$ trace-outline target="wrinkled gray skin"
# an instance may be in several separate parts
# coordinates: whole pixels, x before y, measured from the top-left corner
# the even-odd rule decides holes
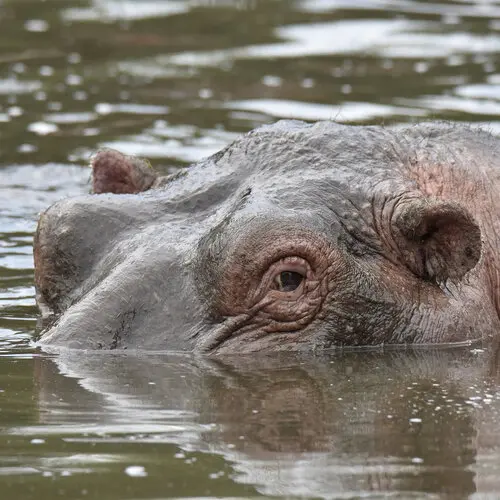
[[[295,121],[282,121],[247,134],[222,151],[173,177],[158,177],[145,162],[110,151],[99,152],[93,160],[94,194],[61,201],[48,209],[40,218],[35,244],[35,276],[38,301],[46,327],[40,338],[41,343],[93,349],[191,350],[208,353],[246,353],[255,351],[314,350],[342,346],[463,342],[495,336],[500,332],[498,238],[500,227],[500,141],[487,133],[458,125],[426,124],[395,129],[345,126],[325,121],[311,125]]]

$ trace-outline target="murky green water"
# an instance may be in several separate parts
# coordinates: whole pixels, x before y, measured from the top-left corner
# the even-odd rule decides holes
[[[280,118],[329,119],[352,123],[395,123],[439,119],[476,122],[500,133],[500,1],[488,0],[170,0],[1,0],[0,11],[0,499],[151,499],[187,497],[444,498],[498,498],[500,494],[500,364],[495,347],[378,353],[361,352],[306,358],[265,356],[214,361],[186,356],[145,356],[66,353],[58,357],[38,353],[28,344],[36,325],[31,247],[37,214],[57,199],[89,191],[89,170],[84,166],[91,152],[104,145],[147,157],[162,171],[174,170],[218,150],[240,133]]]

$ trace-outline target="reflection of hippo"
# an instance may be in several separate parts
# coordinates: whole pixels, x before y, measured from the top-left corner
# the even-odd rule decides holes
[[[232,480],[254,486],[261,494],[309,498],[382,498],[386,494],[399,498],[469,498],[473,493],[498,494],[500,483],[497,468],[500,445],[498,434],[499,396],[498,347],[481,353],[467,349],[441,349],[420,351],[340,352],[327,356],[286,353],[272,356],[204,357],[188,355],[93,353],[65,350],[56,358],[36,358],[40,426],[33,429],[38,438],[45,431],[71,434],[81,444],[57,452],[60,460],[67,465],[68,458],[60,453],[77,454],[82,468],[92,456],[126,465],[152,456],[144,489],[164,498],[166,477],[196,477],[188,470],[193,465],[178,465],[169,470],[167,459],[173,452],[158,447],[168,442],[186,450],[222,455],[233,471]],[[195,482],[200,484],[189,496],[207,496],[207,484],[198,478],[206,477],[213,461],[198,455],[198,463],[205,463]],[[112,484],[101,484],[100,498],[111,498]],[[110,453],[108,438],[113,435],[116,448]],[[142,444],[140,451],[132,443],[138,439]]]
[[[500,232],[498,169],[499,141],[488,134],[460,126],[426,124],[391,130],[378,127],[349,127],[327,122],[312,125],[286,120],[249,133],[219,153],[175,176],[159,177],[143,162],[109,151],[100,152],[93,161],[94,195],[65,200],[52,206],[40,219],[35,246],[36,287],[39,305],[52,326],[41,336],[46,343],[92,348],[194,349],[205,352],[248,352],[260,350],[319,349],[335,345],[365,345],[452,342],[484,338],[499,332],[499,267],[496,254]]]

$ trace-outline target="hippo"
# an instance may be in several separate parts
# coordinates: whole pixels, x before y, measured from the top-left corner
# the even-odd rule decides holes
[[[92,160],[92,194],[58,201],[40,216],[34,243],[36,299],[41,312],[40,345],[85,349],[134,349],[152,351],[188,351],[215,355],[278,351],[310,351],[361,346],[412,346],[476,342],[497,337],[500,330],[500,268],[497,251],[500,237],[500,140],[486,131],[462,124],[424,123],[393,127],[344,125],[329,121],[313,123],[286,120],[251,131],[214,155],[172,175],[159,176],[147,162],[112,150],[98,151]]]

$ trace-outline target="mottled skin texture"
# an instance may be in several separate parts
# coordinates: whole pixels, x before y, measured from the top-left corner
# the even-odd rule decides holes
[[[500,206],[500,141],[487,133],[458,125],[428,124],[396,128],[342,126],[328,121],[311,125],[293,121],[284,121],[250,132],[219,153],[173,177],[158,177],[147,164],[112,151],[100,151],[93,160],[95,194],[60,201],[41,216],[35,242],[35,276],[38,302],[47,326],[39,338],[42,343],[94,349],[192,350],[211,353],[240,353],[282,350],[315,350],[338,346],[461,342],[495,336],[500,332],[498,243]]]

